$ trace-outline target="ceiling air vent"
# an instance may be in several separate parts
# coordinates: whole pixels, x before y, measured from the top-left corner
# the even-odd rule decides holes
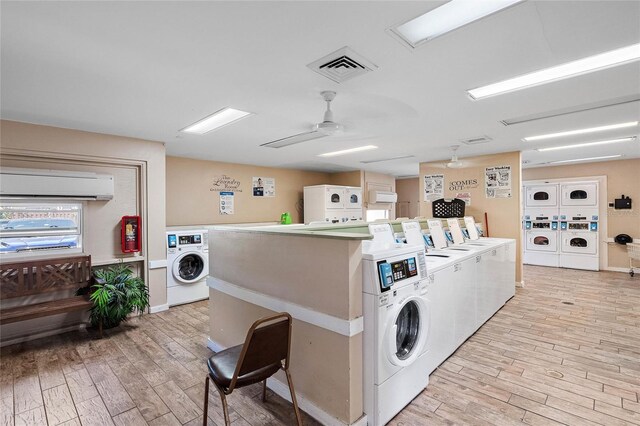
[[[481,136],[479,137],[471,138],[464,140],[459,141],[467,145],[474,145],[486,143],[490,142],[493,139],[487,136]]]
[[[346,46],[334,52],[307,65],[312,70],[340,84],[345,81],[377,69],[377,66],[366,59]]]

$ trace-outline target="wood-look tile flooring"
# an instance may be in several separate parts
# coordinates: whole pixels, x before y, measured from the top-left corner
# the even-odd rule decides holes
[[[507,424],[640,425],[640,280],[621,273],[591,272],[526,266],[525,271],[526,288],[518,288],[517,295],[432,374],[428,388],[391,421],[392,425],[435,425],[444,424],[499,425]],[[90,332],[69,333],[2,348],[0,363],[0,424],[73,425],[161,425],[202,424],[202,405],[206,367],[204,361],[212,353],[205,345],[208,329],[208,310],[206,301],[173,308],[168,311],[135,319],[99,340]],[[270,391],[267,404],[260,401],[260,384],[234,391],[229,399],[232,423],[236,425],[289,425],[294,423],[291,405]],[[209,424],[223,425],[219,396],[212,390],[209,396]],[[316,421],[305,415],[305,425],[318,425]]]

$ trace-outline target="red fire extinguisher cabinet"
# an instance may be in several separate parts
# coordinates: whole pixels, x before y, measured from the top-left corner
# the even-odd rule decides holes
[[[141,251],[141,234],[142,230],[141,223],[141,216],[123,216],[121,222],[121,249],[123,253],[132,253]]]

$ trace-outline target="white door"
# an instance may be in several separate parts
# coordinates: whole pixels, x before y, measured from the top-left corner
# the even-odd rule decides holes
[[[597,248],[598,240],[597,232],[586,232],[578,231],[574,232],[568,231],[563,231],[561,234],[561,253],[584,254],[588,254],[593,255],[597,254]]]
[[[525,186],[525,207],[529,208],[534,207],[554,207],[558,205],[558,185],[537,185],[533,186]]]
[[[598,206],[598,182],[589,182],[585,183],[565,184],[561,185],[561,206]]]
[[[325,193],[325,208],[330,209],[341,209],[345,207],[345,203],[344,199],[345,197],[345,193],[344,188],[340,187],[327,187]]]
[[[531,230],[526,232],[526,237],[525,250],[539,252],[558,252],[558,245],[557,241],[558,235],[558,231],[536,230]]]

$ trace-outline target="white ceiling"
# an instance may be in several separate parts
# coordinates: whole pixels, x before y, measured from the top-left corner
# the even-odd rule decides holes
[[[459,157],[523,149],[523,158],[533,165],[555,160],[617,154],[640,158],[639,142],[538,154],[533,148],[638,134],[638,128],[586,137],[525,143],[520,138],[546,133],[634,120],[640,118],[640,101],[505,127],[499,121],[630,96],[640,97],[640,66],[638,62],[570,79],[474,102],[464,90],[640,41],[640,1],[535,1],[529,0],[410,50],[385,30],[438,6],[443,1],[195,2],[1,2],[1,115],[7,119],[166,142],[167,155],[240,163],[329,171],[362,169],[402,176],[417,175],[419,162],[449,159],[449,147],[464,139],[485,135],[494,139],[488,144],[460,147]],[[338,84],[310,70],[306,65],[346,45],[378,66],[374,72]],[[263,143],[309,130],[324,114],[321,90],[334,90],[339,93],[332,105],[335,120],[344,124],[347,133],[278,149],[259,147]],[[187,135],[178,130],[226,106],[256,113],[250,117],[203,136]],[[368,144],[378,145],[380,149],[341,157],[321,158],[317,154]],[[405,155],[413,158],[369,164],[360,162]]]

